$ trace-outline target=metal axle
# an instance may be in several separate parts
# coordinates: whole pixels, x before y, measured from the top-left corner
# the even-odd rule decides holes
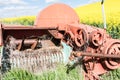
[[[120,55],[117,55],[113,54],[115,55],[107,54],[98,54],[85,52],[81,52],[77,51],[78,52],[74,52],[72,53],[76,55],[77,54],[78,54],[82,56],[97,57],[100,58],[114,58],[119,59],[120,57]]]

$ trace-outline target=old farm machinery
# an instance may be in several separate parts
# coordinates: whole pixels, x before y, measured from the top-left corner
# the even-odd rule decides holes
[[[41,71],[46,69],[53,68],[56,63],[59,62],[67,62],[69,58],[69,62],[71,64],[70,62],[74,62],[72,64],[69,68],[73,65],[74,65],[78,62],[82,62],[83,67],[85,75],[85,80],[99,80],[99,75],[103,74],[111,70],[116,69],[120,67],[120,40],[114,39],[111,38],[106,32],[106,30],[87,25],[83,24],[80,23],[78,15],[75,12],[72,8],[64,4],[53,4],[41,11],[38,15],[35,21],[34,26],[23,26],[13,25],[15,26],[9,25],[5,25],[1,24],[0,27],[0,45],[2,48],[2,54],[1,63],[2,71],[3,73],[8,70],[15,67],[26,69],[33,72]],[[69,46],[71,48],[65,48]]]

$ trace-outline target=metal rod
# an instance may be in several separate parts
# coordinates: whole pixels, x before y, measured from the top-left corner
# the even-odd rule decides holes
[[[82,52],[76,51],[78,52],[74,52],[72,53],[79,54],[82,56],[97,57],[100,58],[115,58],[119,59],[120,57],[120,55],[112,54],[106,54],[100,53],[102,54],[95,53],[83,52]]]
[[[104,8],[104,0],[101,1],[102,11],[103,21],[104,29],[108,28],[106,26],[106,18]]]
[[[106,58],[118,58],[116,59],[120,58],[120,55],[116,55],[106,54],[101,54],[89,53],[81,53],[82,56],[88,56],[93,57]]]
[[[17,25],[11,25],[13,26],[9,25],[3,25],[2,29],[7,30],[47,30],[45,29],[49,30],[47,29],[51,30],[55,30],[59,27],[53,26],[55,27],[42,27],[30,26]]]
[[[32,44],[38,41],[35,39],[25,39],[24,44]],[[18,39],[20,40],[15,40],[15,44],[21,44],[22,43],[22,39]]]

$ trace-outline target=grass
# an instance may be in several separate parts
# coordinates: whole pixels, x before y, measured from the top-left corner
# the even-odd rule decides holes
[[[114,70],[107,73],[101,76],[103,78],[101,79],[108,80],[120,80],[120,68],[115,70]]]
[[[4,75],[2,80],[83,80],[83,76],[80,71],[80,68],[76,68],[72,70],[68,75],[66,72],[66,68],[63,64],[61,65],[62,64],[58,65],[58,67],[54,70],[50,70],[46,72],[44,72],[41,74],[35,74],[28,72],[24,70],[18,69],[14,69],[8,72]]]

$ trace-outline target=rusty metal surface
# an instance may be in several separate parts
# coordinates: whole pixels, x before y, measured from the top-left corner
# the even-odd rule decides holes
[[[91,31],[90,38],[91,39],[89,39],[91,43],[95,46],[99,46],[103,44],[103,40],[104,36],[103,38],[103,33],[102,33],[99,31],[93,31],[92,33]]]
[[[76,50],[76,55],[72,55],[70,56],[70,60],[74,60],[76,57],[81,58],[81,56],[84,56],[83,61],[84,66],[85,64],[85,70],[87,71],[85,75],[86,76],[85,80],[99,80],[99,75],[103,74],[111,70],[116,69],[120,67],[120,40],[114,39],[111,38],[106,32],[106,30],[94,27],[95,26],[91,26],[82,24],[69,24],[70,28],[72,27],[77,29],[75,32],[75,29],[69,30],[69,33],[68,31],[67,35],[71,35],[70,36],[68,41],[65,41],[70,45],[75,43],[77,46],[78,47],[72,45],[72,46],[74,50],[75,52]],[[86,37],[86,41],[82,42],[83,44],[83,48],[82,46],[78,46],[75,41],[75,35],[72,33],[78,32],[76,31],[80,29],[83,29],[86,34],[85,34],[83,38],[82,36],[80,40],[84,39],[84,37]],[[80,41],[79,43],[81,43]],[[78,54],[77,52],[78,50]],[[80,54],[79,52],[80,50]]]
[[[108,40],[108,42],[104,45],[106,46],[103,51],[105,55],[106,54],[109,54],[115,56],[115,55],[120,55],[120,40],[110,39],[112,40]],[[109,69],[116,69],[120,67],[120,59],[105,59],[105,63],[104,61],[106,67]],[[119,57],[120,56],[118,56],[118,57]]]
[[[85,80],[100,80],[99,75],[103,74],[111,70],[116,69],[120,67],[120,40],[114,39],[111,38],[109,34],[107,34],[106,30],[83,24],[79,24],[79,18],[78,16],[72,8],[64,4],[54,4],[46,8],[39,13],[35,22],[34,26],[28,26],[30,27],[24,26],[7,26],[3,25],[2,27],[0,24],[0,45],[4,45],[5,46],[4,51],[10,51],[10,52],[4,52],[3,56],[3,63],[6,59],[5,63],[10,64],[8,63],[12,63],[12,67],[19,67],[19,65],[23,66],[19,68],[23,68],[31,70],[29,71],[37,72],[33,70],[33,68],[37,67],[37,71],[41,66],[45,68],[45,69],[51,65],[54,64],[54,61],[63,61],[63,57],[64,57],[58,49],[55,49],[55,52],[54,50],[49,48],[45,48],[43,51],[40,43],[38,49],[35,48],[38,44],[39,41],[36,41],[36,38],[38,38],[44,35],[52,36],[53,39],[54,37],[54,41],[53,42],[50,38],[49,41],[51,41],[58,46],[59,46],[61,40],[63,42],[70,46],[70,50],[76,52],[75,54],[71,53],[70,57],[70,61],[74,61],[74,64],[77,57],[79,60],[83,62],[85,73]],[[44,41],[42,42],[43,41],[39,42],[43,44],[43,48],[45,47],[49,47],[54,44],[45,42],[46,38],[45,39],[42,37]],[[30,48],[25,49],[24,45],[29,45]],[[14,37],[9,39],[9,35]],[[33,37],[34,35],[35,39],[30,37]],[[1,43],[4,41],[4,44]],[[9,53],[10,56],[8,56],[8,53]],[[17,49],[19,50],[17,53]],[[31,49],[31,50],[28,49],[32,48]],[[67,57],[69,56],[68,54]]]
[[[41,44],[42,42],[43,48],[45,47],[52,46],[56,46],[49,40],[40,40]],[[38,41],[36,40],[38,39],[25,39],[24,42],[25,46],[27,44],[32,44]],[[17,39],[16,41],[15,39],[15,44],[17,45],[21,43],[23,41],[21,39]]]
[[[57,29],[57,26],[53,27],[48,27],[50,26],[46,27],[42,26],[43,27],[30,26],[17,25],[4,25],[1,27],[5,30],[36,30],[37,29],[42,30],[46,29],[53,30]]]
[[[120,51],[119,54],[113,54],[115,55],[107,54],[100,54],[94,53],[82,52],[76,51],[78,52],[72,52],[72,54],[82,56],[94,57],[101,58],[109,58],[120,59]]]
[[[28,30],[25,29],[21,30],[3,30],[3,36],[2,34],[4,42],[5,40],[9,35],[12,36],[17,39],[22,39],[32,37],[37,37],[41,36],[45,34],[48,34],[48,31],[44,30],[39,30],[35,29],[35,30],[30,29]]]
[[[59,26],[57,25],[63,23],[64,24],[79,23],[79,18],[75,11],[70,7],[68,5],[57,3],[58,4],[54,4],[49,6],[48,7],[41,11],[40,12],[38,15],[34,25],[38,27],[44,27],[42,26],[47,27],[50,26],[48,27]]]

